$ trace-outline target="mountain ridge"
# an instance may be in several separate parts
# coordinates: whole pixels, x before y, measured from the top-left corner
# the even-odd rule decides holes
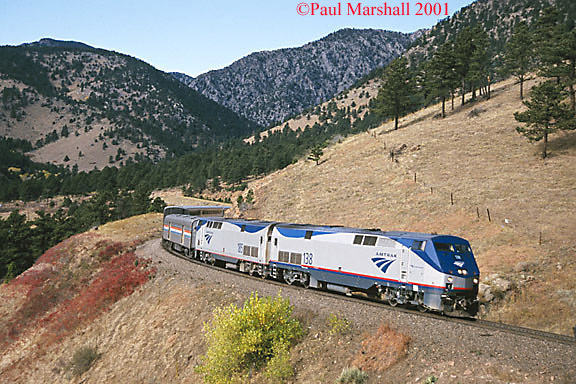
[[[287,117],[300,112],[305,108],[319,104],[347,88],[360,78],[375,68],[385,65],[404,51],[416,35],[373,29],[352,29],[348,28],[336,31],[322,38],[299,47],[254,52],[221,69],[209,71],[196,77],[192,77],[178,73],[172,73],[176,78],[213,100],[262,125],[266,125],[283,120]]]
[[[0,47],[0,135],[29,140],[34,147],[31,154],[36,161],[68,165],[78,164],[80,170],[87,170],[144,158],[155,161],[167,156],[185,153],[195,148],[213,144],[235,137],[242,137],[262,129],[258,125],[219,105],[179,82],[170,75],[140,60],[127,55],[101,49],[80,47],[74,42],[65,42],[66,47],[26,45],[15,47]]]

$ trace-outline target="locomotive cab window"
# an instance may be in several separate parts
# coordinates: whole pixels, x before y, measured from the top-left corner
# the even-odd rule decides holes
[[[356,235],[354,239],[354,240],[353,244],[358,245],[362,244],[363,236],[361,235]]]
[[[454,247],[456,251],[456,252],[461,253],[472,253],[472,252],[469,246],[465,244],[455,244]]]
[[[426,241],[416,240],[414,240],[411,248],[414,250],[418,250],[422,251],[425,249]]]
[[[438,243],[434,242],[434,245],[437,252],[454,252],[454,248],[452,244],[448,243]]]
[[[313,232],[311,231],[306,231],[305,235],[305,239],[311,239],[312,235]]]

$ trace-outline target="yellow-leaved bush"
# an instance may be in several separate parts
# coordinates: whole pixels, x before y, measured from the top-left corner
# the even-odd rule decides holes
[[[264,370],[264,374],[270,381],[281,382],[294,374],[289,357],[290,347],[304,334],[299,321],[292,317],[292,307],[288,299],[284,299],[279,295],[274,298],[268,297],[260,298],[254,292],[241,308],[233,304],[215,310],[212,321],[204,326],[205,337],[209,348],[202,359],[202,364],[197,367],[197,372],[203,374],[206,383],[233,383],[245,381],[248,376],[260,370]]]

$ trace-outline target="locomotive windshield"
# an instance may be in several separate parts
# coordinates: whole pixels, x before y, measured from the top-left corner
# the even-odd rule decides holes
[[[458,244],[444,243],[434,242],[434,245],[437,252],[446,252],[467,253],[472,253],[471,249],[470,248],[467,244]]]
[[[454,248],[452,244],[448,243],[442,243],[434,242],[434,245],[437,252],[454,252]]]

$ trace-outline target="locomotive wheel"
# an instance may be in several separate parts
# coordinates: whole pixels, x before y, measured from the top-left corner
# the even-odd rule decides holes
[[[417,307],[418,311],[422,313],[428,312],[428,308],[424,307],[422,304],[418,304]]]
[[[388,304],[393,307],[396,307],[398,304],[398,302],[396,298],[395,297],[391,297],[389,298],[388,299]]]

